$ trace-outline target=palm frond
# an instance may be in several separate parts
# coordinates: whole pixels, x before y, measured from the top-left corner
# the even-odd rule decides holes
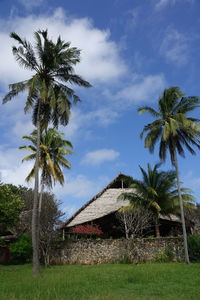
[[[151,107],[147,106],[143,106],[139,108],[138,109],[138,113],[141,114],[145,113],[146,112],[150,113],[153,117],[159,117],[160,115],[160,113],[156,111],[156,110]]]

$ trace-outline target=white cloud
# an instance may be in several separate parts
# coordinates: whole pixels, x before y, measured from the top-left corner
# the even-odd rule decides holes
[[[18,0],[18,2],[24,6],[27,10],[30,10],[39,6],[43,4],[44,2],[44,0],[33,0],[35,1],[31,0]]]
[[[26,185],[28,184],[24,181],[30,171],[33,165],[31,162],[27,162],[21,163],[22,159],[25,155],[24,152],[19,150],[15,148],[8,148],[0,146],[0,180],[4,182],[5,183],[11,183],[15,185]],[[31,187],[31,182],[30,185]]]
[[[87,18],[72,18],[66,15],[63,9],[58,9],[51,15],[31,15],[24,17],[13,17],[7,20],[0,20],[0,50],[1,54],[0,75],[0,83],[6,85],[9,83],[25,79],[31,74],[26,70],[21,69],[15,61],[12,54],[11,47],[13,44],[13,40],[9,37],[9,33],[13,31],[17,32],[20,36],[25,37],[29,40],[33,40],[33,33],[35,30],[48,28],[50,38],[56,39],[59,35],[66,41],[71,41],[71,46],[75,46],[81,49],[81,63],[77,65],[76,72],[83,76],[92,83],[97,82],[107,82],[117,78],[124,74],[128,70],[120,55],[117,44],[110,39],[110,34],[108,30],[100,30],[93,25],[92,21]]]
[[[64,222],[66,219],[67,218],[68,218],[72,216],[78,209],[79,208],[77,204],[77,206],[75,205],[69,205],[71,204],[64,206],[63,210],[62,208],[63,213],[65,213]]]
[[[105,127],[115,122],[119,114],[118,112],[109,107],[105,108],[98,108],[95,110],[84,112],[79,109],[74,108],[71,112],[71,117],[69,123],[67,127],[61,129],[62,132],[64,132],[67,139],[72,140],[76,139],[79,134],[80,137],[80,134],[85,137],[86,137],[91,134],[91,127],[93,128],[95,123],[96,127],[97,126]]]
[[[93,151],[86,153],[86,154],[82,160],[82,164],[94,166],[97,166],[105,162],[112,161],[116,160],[119,156],[120,155],[119,152],[116,151],[112,149],[100,149]]]
[[[155,100],[155,97],[158,97],[159,94],[163,89],[166,85],[166,81],[164,76],[163,74],[159,74],[157,75],[151,75],[143,77],[136,76],[134,79],[133,83],[126,86],[119,91],[115,94],[109,94],[108,90],[106,93],[107,97],[111,97],[109,98],[114,101],[118,100],[118,104],[123,109],[142,102],[149,102]],[[123,107],[122,104],[122,100],[123,102]]]
[[[166,60],[167,60],[178,65],[184,65],[188,62],[189,56],[189,46],[188,48],[189,41],[187,37],[183,34],[177,31],[176,29],[172,28],[168,28],[165,35],[160,47],[160,54],[164,56],[165,56]]]
[[[183,186],[189,188],[191,188],[192,191],[199,195],[200,189],[200,177],[196,176],[192,171],[188,171],[183,177]],[[199,200],[198,198],[197,200]]]
[[[168,6],[172,6],[178,3],[182,3],[185,2],[191,4],[195,2],[195,0],[157,0],[155,7],[156,10],[160,10],[163,9]]]
[[[64,186],[57,185],[54,189],[54,193],[59,197],[60,196],[65,199],[65,203],[67,203],[67,198],[73,197],[78,198],[88,198],[88,199],[96,194],[105,184],[108,181],[107,178],[101,177],[103,178],[98,178],[94,180],[91,180],[84,175],[80,174],[78,175],[73,177],[70,175],[65,176],[65,182]]]
[[[22,136],[26,135],[30,135],[30,134],[35,128],[32,123],[31,120],[22,120],[26,118],[24,118],[17,120],[17,121],[13,127],[12,132],[13,130],[14,135],[19,139],[20,138],[21,140]],[[21,143],[23,143],[22,140]]]

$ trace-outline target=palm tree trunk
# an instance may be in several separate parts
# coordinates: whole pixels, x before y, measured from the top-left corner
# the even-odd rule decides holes
[[[155,229],[156,237],[160,237],[160,231],[158,219],[156,216],[155,225]]]
[[[40,218],[42,203],[42,201],[44,189],[44,185],[43,182],[41,187],[39,200],[38,215],[39,221],[40,223]]]
[[[44,185],[42,182],[42,184],[39,197],[38,212],[38,231],[37,229],[38,238],[39,250],[37,251],[40,251],[40,238],[41,234],[40,236],[41,222],[40,224],[41,216],[42,205],[43,193],[44,189]]]
[[[182,228],[183,232],[184,246],[184,252],[185,256],[184,257],[185,263],[189,264],[190,263],[189,258],[188,250],[187,235],[185,221],[184,213],[183,204],[181,193],[180,186],[179,171],[177,157],[176,151],[174,148],[174,165],[176,170],[177,184],[178,191],[179,201],[181,216]]]
[[[129,231],[127,225],[125,213],[123,213],[124,224],[125,232],[126,239],[129,239],[129,233],[128,235]]]
[[[37,115],[37,149],[36,153],[35,170],[35,176],[34,195],[33,203],[32,220],[32,237],[33,257],[33,276],[38,276],[40,273],[39,249],[39,239],[38,228],[39,230],[38,223],[39,219],[38,218],[38,200],[39,180],[39,165],[40,145],[40,118],[40,106],[39,104]]]

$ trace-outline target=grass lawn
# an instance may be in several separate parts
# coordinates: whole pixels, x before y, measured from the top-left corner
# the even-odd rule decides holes
[[[42,278],[32,278],[32,271],[30,265],[11,266],[0,266],[0,300],[44,300],[89,299],[93,300],[130,299],[152,299],[175,299],[196,300],[200,299],[200,264],[185,265],[181,263],[165,263],[161,264],[157,263],[136,265],[126,264],[118,264],[86,266],[75,265],[55,266],[42,270]]]

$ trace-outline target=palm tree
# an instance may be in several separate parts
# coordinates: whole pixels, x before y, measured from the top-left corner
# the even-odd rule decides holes
[[[155,223],[155,232],[157,237],[161,236],[160,235],[159,222],[159,218],[160,214],[164,215],[168,215],[173,213],[176,214],[179,212],[178,190],[175,188],[176,184],[176,171],[159,171],[160,164],[156,164],[152,169],[149,163],[147,166],[147,172],[141,166],[140,168],[142,175],[142,180],[137,180],[133,179],[129,187],[133,189],[133,192],[125,193],[122,194],[123,199],[128,199],[133,207],[141,206],[151,211],[154,217]],[[183,201],[186,206],[189,206],[191,202],[195,201],[192,195],[190,190],[185,188],[181,188],[181,192]]]
[[[64,167],[69,169],[71,166],[70,162],[64,156],[74,153],[69,149],[73,148],[71,143],[67,140],[63,140],[63,134],[59,132],[52,128],[42,133],[40,137],[41,141],[40,142],[40,148],[39,167],[41,171],[41,185],[39,203],[39,217],[41,212],[42,198],[43,191],[45,186],[51,189],[54,183],[59,182],[62,186],[64,183],[64,176],[61,168]],[[31,152],[31,154],[23,158],[22,162],[27,161],[36,160],[37,146],[37,132],[35,129],[30,136],[23,136],[23,139],[27,140],[31,142],[31,144],[27,146],[22,146],[18,148],[20,149],[27,150]],[[34,165],[30,172],[26,178],[27,183],[28,182],[35,177],[35,162]]]
[[[90,87],[90,84],[74,72],[74,66],[80,62],[80,50],[74,47],[70,47],[70,43],[65,43],[59,36],[55,43],[49,39],[47,30],[43,31],[40,30],[34,33],[35,41],[34,45],[22,38],[14,32],[9,36],[19,43],[19,47],[14,46],[12,50],[15,58],[21,67],[30,70],[33,74],[29,79],[9,85],[10,92],[3,98],[3,104],[9,101],[14,97],[23,92],[28,90],[28,94],[24,110],[26,113],[29,109],[33,109],[32,120],[37,129],[37,149],[35,165],[35,182],[32,221],[32,234],[33,256],[33,275],[38,275],[40,271],[39,260],[39,242],[37,239],[37,227],[38,217],[37,213],[38,201],[39,171],[39,148],[41,130],[47,127],[49,122],[52,121],[54,126],[63,125],[67,125],[69,118],[71,103],[72,101],[76,102],[80,100],[71,87],[73,84],[85,87]],[[66,86],[67,83],[71,86]]]
[[[178,163],[177,158],[177,153],[184,157],[184,146],[192,154],[196,154],[192,146],[196,146],[200,150],[200,126],[198,123],[200,119],[193,118],[186,115],[200,106],[198,97],[184,97],[184,95],[178,87],[172,87],[168,89],[165,89],[158,102],[158,110],[148,106],[141,107],[137,110],[140,114],[146,112],[150,113],[156,120],[149,124],[147,124],[141,134],[141,139],[146,132],[145,143],[145,147],[149,148],[151,154],[154,150],[156,143],[159,142],[159,156],[161,161],[165,161],[167,152],[169,150],[172,164],[175,167],[177,180],[177,185],[179,197],[179,201],[181,216],[184,241],[185,262],[189,264],[189,259],[187,241],[187,237],[182,199],[181,194]]]

